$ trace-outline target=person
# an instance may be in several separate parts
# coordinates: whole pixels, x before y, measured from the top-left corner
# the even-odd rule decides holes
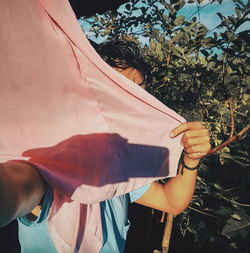
[[[120,39],[112,39],[98,44],[91,40],[90,41],[91,44],[102,58],[105,61],[111,66],[139,86],[145,90],[152,80],[151,71],[152,70],[150,65],[146,60],[138,44],[130,39],[124,37]],[[126,239],[124,251],[129,253],[134,252],[153,252],[161,243],[161,237],[164,227],[163,223],[157,222],[160,220],[159,216],[162,216],[162,212],[147,207],[134,202],[129,204],[128,209],[128,219],[130,224]]]
[[[178,200],[181,202],[180,209],[175,210],[168,201],[166,193],[173,191],[172,188],[178,190],[178,197],[180,199],[178,183],[173,183],[171,179],[167,185],[172,183],[175,186],[170,186],[169,190],[164,190],[162,185],[156,182],[145,186],[137,190],[113,199],[104,201],[100,203],[102,215],[102,227],[104,235],[104,242],[101,252],[123,252],[125,244],[126,232],[122,237],[119,233],[115,232],[113,226],[116,225],[120,231],[124,229],[123,225],[119,227],[120,218],[115,220],[112,216],[117,217],[120,215],[124,219],[126,224],[128,204],[134,201],[143,205],[166,211],[170,213],[177,214],[184,209],[191,198],[194,186],[196,171],[192,172],[187,178],[183,179],[188,173],[185,168],[183,173],[180,177],[184,183],[188,184],[187,192],[183,198],[186,201]],[[148,72],[149,70],[149,66],[144,60],[136,44],[132,42],[128,42],[116,40],[117,41],[106,42],[99,45],[97,51],[103,58],[103,59],[119,72],[135,83],[140,86],[150,79]],[[27,176],[25,178],[27,182],[22,182],[23,185],[28,184],[31,182],[36,182],[34,191],[40,198],[46,193],[46,184],[39,176],[33,167],[26,164],[17,164],[14,162],[10,162],[5,165],[6,168],[13,169],[17,169],[24,173],[22,170],[25,168]],[[29,217],[20,217],[20,228],[23,233],[21,237],[24,252],[29,250],[27,244],[32,244],[25,241],[25,235],[27,228],[25,228],[29,223],[32,224],[32,215],[39,216],[40,210],[36,208],[29,215]],[[207,135],[207,130],[198,122],[196,123],[189,123],[192,127],[196,125],[193,130],[186,131],[186,133],[196,133],[200,137],[198,139],[205,147],[209,139]],[[51,199],[51,195],[47,194],[42,203],[43,209],[41,210],[48,209]],[[117,212],[117,206],[118,204],[123,206],[123,215]],[[50,246],[49,251],[55,250],[51,241],[52,240],[45,239],[50,242]],[[22,213],[19,214],[22,215],[31,210],[26,210]],[[46,218],[44,220],[40,223],[45,225]],[[204,143],[202,143],[202,135],[204,135]],[[204,134],[199,134],[200,130]],[[10,186],[14,183],[10,181]],[[37,237],[42,235],[36,234]],[[197,138],[193,137],[193,141]],[[184,147],[188,147],[186,143]],[[186,137],[188,141],[190,139]],[[209,144],[207,148],[208,151]],[[108,222],[110,220],[113,222]],[[34,244],[33,246],[37,248]]]
[[[134,42],[130,40],[126,39],[112,39],[98,44],[90,40],[91,45],[92,45],[105,62],[106,62],[117,71],[144,89],[146,89],[146,84],[152,81],[151,71],[151,67],[149,63],[145,59],[138,45]]]
[[[124,38],[122,39],[112,39],[98,44],[90,40],[90,42],[95,49],[105,62],[106,62],[111,66],[143,89],[146,89],[147,85],[152,81],[151,70],[151,66],[147,62],[140,49],[139,45],[133,41]],[[136,203],[131,204],[129,204],[128,217],[130,223],[130,227],[127,236],[125,252],[152,252],[160,242],[159,235],[159,227],[153,219],[160,216],[163,214],[147,207]],[[158,234],[157,232],[151,230],[157,227]],[[138,243],[141,239],[145,243]],[[154,212],[155,217],[151,216]]]
[[[184,123],[173,130],[173,137],[185,131],[182,141],[187,153],[185,153],[184,160],[185,168],[180,164],[179,172],[183,169],[183,173],[180,172],[176,177],[172,178],[164,185],[155,182],[131,193],[101,203],[103,233],[105,230],[103,248],[100,252],[122,252],[125,244],[126,233],[124,234],[125,223],[128,227],[128,221],[125,222],[128,203],[135,201],[137,203],[176,215],[183,211],[187,206],[191,200],[195,185],[197,170],[191,170],[199,164],[199,159],[207,153],[210,147],[208,133],[201,123],[197,122],[193,123]],[[1,206],[1,220],[2,224],[6,224],[14,218],[26,215],[36,206],[40,203],[43,198],[41,215],[45,215],[45,217],[40,217],[45,224],[48,213],[48,209],[52,201],[51,192],[42,178],[34,167],[22,162],[8,162],[0,165],[0,181],[2,205]],[[32,252],[32,248],[40,249],[36,243],[42,243],[42,247],[44,251],[43,242],[46,238],[47,246],[49,241],[51,247],[48,252],[57,252],[50,249],[55,250],[51,238],[49,238],[48,231],[40,226],[41,231],[36,232],[30,227],[24,227],[32,224],[32,220],[27,217],[22,217],[21,221],[25,225],[21,227],[22,236],[20,239],[23,247],[32,247],[29,251],[22,250],[25,252]],[[23,238],[28,231],[29,236]],[[32,239],[33,235],[38,238]],[[46,191],[50,193],[45,195]]]
[[[23,152],[23,157],[29,157],[29,161],[21,160],[4,161],[0,165],[0,197],[2,202],[0,208],[0,223],[2,227],[18,216],[20,222],[19,235],[23,252],[45,252],[122,252],[128,226],[126,214],[126,209],[129,202],[135,201],[140,204],[170,213],[177,214],[186,208],[192,197],[195,185],[198,164],[201,158],[206,155],[210,147],[208,131],[201,122],[187,122],[176,126],[176,119],[169,138],[168,150],[159,146],[165,138],[163,131],[152,139],[149,132],[146,139],[151,139],[152,146],[146,145],[137,139],[134,130],[127,127],[119,128],[109,112],[104,118],[114,123],[110,124],[119,134],[130,133],[125,135],[132,143],[127,142],[124,138],[116,134],[102,132],[98,128],[99,134],[93,134],[88,130],[87,134],[75,135],[63,140],[56,145],[50,145],[61,138],[53,127],[53,117],[50,117],[50,128],[48,142],[41,141],[33,144],[36,148],[38,144],[43,148],[28,149],[20,148]],[[43,50],[54,48],[59,45],[53,54],[48,54],[49,50],[36,58],[37,64],[41,64],[42,68],[35,68],[29,58],[25,58],[27,67],[44,72],[40,79],[36,78],[36,86],[27,88],[26,100],[22,100],[23,104],[28,101],[32,92],[40,83],[48,88],[53,94],[55,87],[51,85],[51,80],[60,87],[62,104],[58,94],[54,99],[43,100],[51,106],[49,113],[55,109],[57,104],[64,106],[64,118],[71,101],[65,104],[65,96],[69,83],[70,78],[65,73],[68,66],[73,69],[71,73],[79,82],[78,91],[82,94],[82,84],[87,86],[87,82],[91,83],[92,92],[104,92],[109,85],[112,74],[114,83],[119,80],[122,87],[113,86],[118,94],[123,94],[124,98],[117,105],[119,112],[123,112],[121,106],[125,101],[132,103],[136,96],[140,96],[136,103],[138,107],[131,109],[125,119],[134,114],[142,123],[146,113],[137,111],[141,108],[146,109],[140,101],[146,102],[151,101],[156,107],[160,108],[156,101],[144,93],[135,88],[131,84],[115,74],[99,60],[94,61],[95,55],[84,41],[88,57],[93,56],[91,62],[85,57],[84,47],[79,46],[84,53],[80,53],[75,47],[77,39],[72,35],[73,39],[69,40],[62,31],[61,27],[67,26],[51,10],[59,10],[55,7],[57,3],[64,7],[65,1],[49,3],[36,5],[35,1],[27,2],[14,2],[20,5],[16,16],[17,20],[22,17],[20,25],[27,19],[27,25],[38,25],[32,30],[39,38],[29,45],[31,51],[17,50],[20,46],[16,45],[16,52],[28,54],[37,50],[37,43],[43,45]],[[175,162],[171,148],[171,140],[175,139],[179,141],[180,137],[185,152],[179,165],[178,174],[163,185],[146,180],[152,175],[143,174],[148,168],[162,170],[171,167]],[[105,75],[99,77],[106,86],[101,86],[100,82],[94,82],[90,70],[82,79],[76,69],[85,74],[83,67],[90,68],[99,64],[101,65],[101,70]],[[60,57],[63,53],[61,68],[55,68],[56,75],[46,77],[54,61],[46,61],[46,66],[42,60],[44,54],[47,59]],[[159,125],[166,122],[167,116],[158,110],[147,107],[152,113],[148,113],[147,117],[160,114],[156,118]],[[104,123],[103,118],[98,117],[100,111],[95,111],[95,117],[87,119],[92,119],[90,127],[96,127],[92,122]],[[51,93],[43,87],[37,98],[38,102]],[[32,136],[33,131],[27,134],[31,140],[36,140],[41,136],[39,132]],[[32,104],[37,114],[33,114],[32,122],[36,122],[39,109],[33,102]],[[38,218],[32,215],[31,211],[40,204]],[[69,99],[77,97],[73,87],[67,94]],[[25,17],[22,12],[30,4],[35,12],[29,11]],[[77,63],[72,60],[72,53],[72,49],[75,55],[81,55]],[[11,12],[6,11],[1,16],[4,20],[9,18]],[[22,35],[21,46],[27,46],[26,37]],[[47,30],[43,27],[49,27],[49,45],[45,42],[48,38]],[[22,133],[26,131],[26,125],[19,125]],[[8,75],[0,75],[3,80],[10,80]],[[4,114],[5,123],[9,126],[9,118]],[[21,80],[13,78],[10,86]],[[13,3],[8,1],[8,6],[0,10],[6,10]],[[31,70],[26,80],[29,81],[33,73]],[[56,79],[60,77],[59,73],[67,79],[59,78],[63,85]],[[63,135],[67,136],[78,131],[74,130]],[[36,15],[43,15],[43,19],[36,19]],[[92,99],[92,103],[85,104],[81,108],[94,104]],[[39,114],[38,129],[42,122]],[[71,15],[68,21],[75,24]],[[152,126],[150,130],[156,133],[156,129]],[[9,60],[9,53],[3,56]],[[133,94],[127,101],[127,94]],[[66,14],[70,14],[65,4]],[[101,213],[101,225],[98,218]],[[99,102],[104,97],[98,96]],[[80,123],[79,128],[85,133]],[[21,68],[17,71],[22,71],[27,68]],[[27,38],[32,41],[34,36]],[[81,120],[76,116],[76,122]],[[7,29],[8,25],[0,28]],[[76,98],[77,105],[81,105]],[[7,48],[10,44],[4,43]],[[44,79],[48,80],[49,87]],[[113,95],[114,102],[117,96]],[[60,14],[64,17],[62,9]],[[65,123],[64,128],[69,129]],[[15,38],[20,34],[15,33]],[[121,123],[127,122],[120,119]],[[9,134],[9,140],[13,137]],[[28,18],[34,19],[35,23]],[[97,225],[92,228],[91,224]],[[97,119],[101,121],[92,121]]]

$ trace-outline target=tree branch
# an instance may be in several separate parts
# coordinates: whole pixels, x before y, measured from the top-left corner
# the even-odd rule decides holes
[[[250,130],[250,125],[249,125],[244,128],[237,134],[236,135],[231,137],[226,141],[218,146],[212,149],[208,152],[207,156],[218,151],[227,146],[236,140],[241,137],[245,134]]]
[[[243,229],[249,226],[250,226],[250,223],[248,223],[240,227],[238,227],[235,229],[228,231],[227,230],[227,234],[233,232]]]
[[[219,216],[212,215],[199,210],[195,208],[189,206],[188,208],[194,211],[202,214],[207,216],[216,218]]]
[[[231,200],[223,196],[222,194],[216,193],[216,194],[228,202],[232,203],[233,204],[246,207],[250,207],[250,204],[246,204],[240,203],[236,201],[233,199],[231,199]]]
[[[168,253],[170,241],[171,233],[173,224],[174,216],[175,215],[169,214],[168,213],[167,218],[165,225],[164,234],[162,242],[162,253]]]
[[[232,138],[234,134],[235,126],[234,111],[232,103],[232,99],[230,97],[227,102],[228,102],[228,104],[230,111],[230,117],[231,125],[230,138]]]

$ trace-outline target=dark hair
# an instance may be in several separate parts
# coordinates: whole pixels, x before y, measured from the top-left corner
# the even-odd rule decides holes
[[[151,82],[151,67],[146,61],[139,47],[135,42],[123,40],[111,40],[98,44],[90,42],[96,50],[103,59],[106,62],[112,67],[125,68],[132,67],[138,70],[142,74],[145,83]]]

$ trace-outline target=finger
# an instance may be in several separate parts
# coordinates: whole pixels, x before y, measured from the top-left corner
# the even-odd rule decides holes
[[[200,129],[198,130],[187,130],[184,134],[182,138],[182,143],[186,142],[187,139],[196,138],[198,138],[208,136],[209,138],[209,130],[207,129]]]
[[[187,148],[188,148],[194,145],[205,144],[209,144],[210,142],[210,137],[206,135],[202,137],[186,138],[184,137],[186,136],[183,136],[181,141],[184,147]]]
[[[172,138],[173,138],[188,130],[201,129],[205,129],[205,126],[201,123],[203,122],[186,122],[184,123],[183,123],[178,126],[171,131],[170,136]]]
[[[203,157],[207,154],[201,153],[190,153],[192,154],[187,154],[188,157],[193,160],[198,159],[204,158]]]
[[[190,155],[196,153],[200,153],[201,157],[202,156],[206,155],[211,148],[211,147],[210,143],[205,143],[203,144],[193,145],[184,149],[187,154]]]
[[[195,140],[192,139],[197,139],[201,138],[206,137],[206,139],[209,143],[210,141],[209,131],[206,129],[202,129],[200,130],[192,130],[186,131],[182,137],[181,141],[183,144],[184,145],[187,141],[187,143],[191,143],[195,141]]]

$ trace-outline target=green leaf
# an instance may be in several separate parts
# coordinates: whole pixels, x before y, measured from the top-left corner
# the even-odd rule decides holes
[[[219,190],[223,190],[223,189],[220,185],[216,184],[214,184],[214,187]]]
[[[181,32],[177,33],[173,38],[172,41],[175,42],[179,41],[183,36],[183,32]]]
[[[210,61],[207,66],[207,69],[210,70],[216,67],[217,63],[212,61]]]
[[[236,220],[241,221],[242,219],[238,214],[234,214],[230,216]]]
[[[174,24],[177,26],[181,25],[184,21],[185,19],[184,15],[182,15],[178,16],[174,21]]]
[[[226,34],[228,38],[228,39],[233,40],[237,40],[237,36],[232,33],[233,32],[227,31]]]
[[[236,7],[235,10],[236,13],[238,18],[240,19],[242,15],[242,14],[239,8]]]
[[[174,5],[174,9],[177,11],[181,9],[185,4],[185,1],[183,0],[179,1],[178,2],[178,3]]]
[[[245,215],[241,217],[236,214],[233,218],[234,219],[228,219],[227,222],[222,231],[222,235],[225,236],[234,235],[232,234],[236,233],[240,231],[247,230],[249,229],[249,216]],[[237,219],[240,218],[240,220]]]
[[[218,12],[216,13],[222,21],[224,20],[224,16],[220,13]]]
[[[234,157],[228,153],[224,153],[222,154],[223,158],[227,159],[234,160]]]
[[[162,60],[164,56],[163,52],[162,48],[163,50],[163,47],[161,43],[158,43],[156,46],[156,52],[157,56],[161,59],[159,60]]]
[[[205,38],[201,41],[204,43],[209,43],[213,42],[213,39],[210,37],[206,37],[208,38]]]
[[[151,38],[150,41],[150,43],[152,50],[155,50],[156,46],[155,40]]]
[[[185,32],[184,35],[184,39],[187,44],[190,40],[191,39],[189,33]]]
[[[184,50],[185,52],[184,48],[178,46],[174,48],[176,50],[182,54],[184,54]]]
[[[167,15],[162,15],[163,18],[166,23],[170,22],[169,21],[169,16]]]
[[[209,53],[205,50],[201,50],[200,52],[206,57],[210,56],[209,55]]]
[[[232,209],[230,208],[225,207],[220,209],[216,211],[215,210],[215,214],[222,215],[223,216],[227,216],[231,214],[232,213]]]
[[[131,9],[131,5],[130,4],[126,4],[125,7],[126,9],[130,11]]]
[[[236,4],[240,4],[244,9],[246,6],[243,1],[239,0],[235,0],[233,1],[238,3]]]
[[[142,7],[141,10],[142,14],[145,15],[148,9],[149,8]]]
[[[177,3],[179,0],[170,0],[170,3],[173,4]]]

